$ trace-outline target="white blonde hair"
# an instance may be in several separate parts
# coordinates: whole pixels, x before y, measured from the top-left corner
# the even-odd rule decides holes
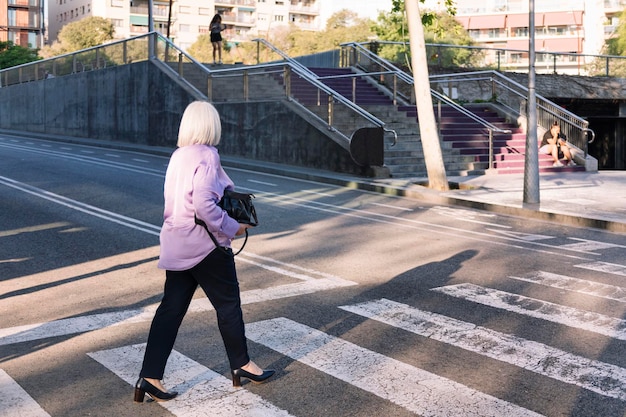
[[[208,102],[202,101],[194,101],[187,106],[182,117],[179,130],[177,146],[180,147],[197,144],[201,144],[215,146],[219,144],[221,136],[221,124],[219,114],[215,107]]]

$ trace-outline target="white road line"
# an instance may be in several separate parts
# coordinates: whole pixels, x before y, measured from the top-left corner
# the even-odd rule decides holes
[[[424,417],[437,416],[445,417],[459,415],[460,409],[465,417],[476,416],[484,417],[491,416],[538,416],[539,414],[505,401],[480,392],[458,383],[393,359],[285,318],[277,318],[270,320],[252,323],[246,326],[246,335],[252,340],[300,362],[405,408]]]
[[[564,248],[573,250],[588,251],[592,251],[601,249],[614,248],[626,248],[626,246],[604,242],[588,240],[584,239],[576,238],[568,238],[579,242],[575,243],[559,245],[559,248]]]
[[[583,264],[575,265],[576,267],[594,271],[599,272],[608,273],[617,275],[626,276],[626,266],[618,264],[614,264],[605,262],[594,262],[588,263]]]
[[[505,334],[459,320],[434,313],[424,311],[399,303],[385,299],[344,306],[339,308],[439,342],[445,343],[538,373],[563,382],[576,385],[605,396],[626,400],[626,369],[613,365],[575,355],[540,343]]]
[[[431,290],[455,297],[493,307],[553,322],[622,340],[626,340],[626,321],[596,313],[577,309],[515,294],[466,283],[463,284],[435,288]]]
[[[144,159],[134,158],[132,158],[132,161],[143,163],[148,163],[149,161]]]
[[[225,416],[286,417],[291,416],[288,412],[275,406],[261,397],[245,389],[237,389],[232,387],[232,381],[174,350],[167,363],[165,384],[168,389],[179,392],[179,396],[171,401],[157,403],[176,416],[193,417],[204,417],[208,415],[215,417]],[[113,372],[123,380],[134,387],[140,370],[146,344],[140,344],[96,352],[88,353],[89,356]],[[150,403],[150,407],[158,406]]]
[[[111,326],[151,321],[158,304],[154,304],[141,309],[137,309],[83,316],[15,327],[0,329],[0,346],[47,338],[92,331]],[[296,296],[348,286],[358,285],[354,282],[336,278],[317,279],[260,289],[245,291],[241,293],[242,304],[249,304]],[[189,311],[198,312],[209,311],[214,309],[207,298],[203,297],[192,300]]]
[[[571,255],[559,250],[552,245],[535,242],[524,242],[535,247],[519,245],[520,240],[504,236],[497,236],[493,234],[461,229],[457,227],[398,217],[365,210],[357,210],[346,207],[338,206],[317,201],[311,201],[289,195],[283,195],[262,190],[256,190],[248,188],[247,190],[263,197],[269,203],[279,206],[294,205],[317,211],[355,218],[363,219],[367,221],[388,224],[395,226],[408,227],[428,233],[436,233],[457,239],[461,238],[501,246],[542,253],[567,258],[583,260],[591,260],[577,255]],[[493,240],[497,237],[505,242]]]
[[[6,177],[0,176],[0,183],[10,187],[47,200],[60,205],[109,221],[138,230],[157,236],[159,237],[160,227],[138,220],[112,212],[71,199],[65,197],[27,184],[18,182]]]
[[[428,211],[433,211],[438,214],[443,216],[450,217],[456,220],[473,223],[496,227],[499,227],[505,229],[511,229],[512,227],[496,223],[487,222],[476,220],[476,217],[496,218],[496,215],[490,214],[480,213],[468,210],[449,207],[441,206],[436,206]]]
[[[313,190],[308,190],[304,189],[299,191],[306,194],[312,194],[327,197],[335,197],[335,195],[328,193],[321,192]]]
[[[264,185],[275,187],[278,185],[274,183],[265,182],[256,180],[248,179],[247,181],[252,183]]]
[[[413,211],[413,209],[409,208],[402,207],[388,204],[384,204],[371,202],[367,204],[370,204],[376,206],[390,208],[403,211]]]
[[[19,384],[17,384],[4,370],[0,369],[0,416],[13,417],[51,417]]]
[[[561,289],[617,301],[626,302],[626,289],[618,286],[610,285],[547,272],[541,271],[536,271],[520,277],[514,276],[510,276],[510,278],[523,281],[530,282],[549,287]]]
[[[99,157],[94,157],[65,152],[61,152],[53,150],[44,150],[27,147],[20,145],[10,147],[0,142],[0,147],[22,150],[32,153],[49,156],[54,156],[65,159],[77,161],[94,165],[104,166],[109,168],[120,169],[132,172],[163,178],[165,174],[165,170],[159,170],[148,167],[138,167],[125,163],[100,159]],[[93,153],[95,152],[81,150],[81,153]]]
[[[555,238],[555,236],[546,235],[530,234],[522,232],[509,231],[509,230],[487,229],[488,230],[506,236],[519,240],[531,242],[535,241],[546,240]]]

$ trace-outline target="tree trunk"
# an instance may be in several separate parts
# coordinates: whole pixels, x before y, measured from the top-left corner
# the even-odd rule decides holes
[[[409,29],[409,36],[416,102],[420,134],[425,160],[428,177],[429,187],[443,192],[449,189],[443,159],[430,90],[430,85],[423,28],[418,5],[419,0],[406,0],[405,5]]]

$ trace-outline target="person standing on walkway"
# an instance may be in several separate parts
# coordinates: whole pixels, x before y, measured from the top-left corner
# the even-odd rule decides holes
[[[222,64],[222,40],[221,32],[225,29],[225,25],[222,24],[222,19],[220,14],[216,14],[212,19],[209,27],[210,31],[210,39],[213,49],[213,64],[217,63]],[[216,54],[218,57],[220,61],[216,62]]]
[[[552,155],[554,161],[552,166],[561,167],[564,165],[560,162],[560,157],[561,153],[568,161],[568,165],[575,164],[573,161],[571,152],[567,143],[566,136],[560,132],[560,127],[557,121],[555,121],[550,128],[544,135],[541,143],[539,152],[545,154]]]
[[[215,309],[218,325],[230,364],[234,387],[241,386],[241,377],[246,378],[254,382],[263,382],[274,374],[274,370],[264,370],[249,359],[240,298],[240,292],[234,260],[230,246],[232,238],[243,234],[250,225],[242,224],[231,218],[217,204],[223,195],[224,189],[234,189],[234,184],[222,167],[216,147],[220,141],[221,127],[219,113],[209,102],[195,101],[186,107],[180,123],[177,148],[172,155],[166,171],[164,187],[164,221],[160,235],[160,253],[158,268],[167,270],[163,297],[153,319],[148,338],[142,367],[134,392],[134,402],[143,402],[146,392],[156,401],[167,401],[177,396],[177,392],[167,392],[161,383],[167,360],[173,348],[179,328],[199,284]],[[195,216],[205,222],[223,250],[217,248],[204,228],[195,222]]]

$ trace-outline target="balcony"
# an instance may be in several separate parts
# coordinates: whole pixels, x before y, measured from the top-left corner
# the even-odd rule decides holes
[[[256,0],[215,0],[215,5],[216,7],[220,5],[235,6],[245,6],[254,8],[256,5]]]

